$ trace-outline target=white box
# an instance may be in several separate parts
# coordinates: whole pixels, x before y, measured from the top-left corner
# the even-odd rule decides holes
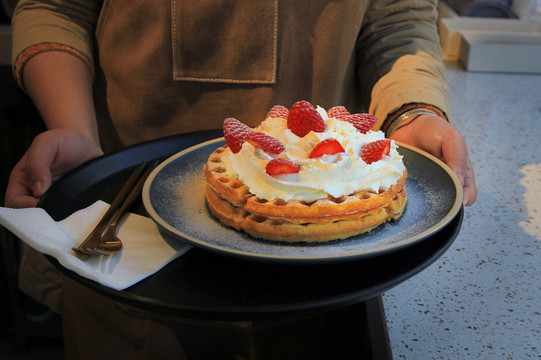
[[[480,31],[461,31],[460,51],[459,60],[468,71],[493,72],[532,73],[541,73],[541,33]]]
[[[541,24],[533,22],[524,21],[515,19],[494,19],[466,17],[455,17],[451,18],[440,18],[438,25],[440,38],[444,59],[449,60],[456,60],[460,57],[461,33],[469,30],[491,32],[497,34],[515,33],[526,34],[541,34]]]

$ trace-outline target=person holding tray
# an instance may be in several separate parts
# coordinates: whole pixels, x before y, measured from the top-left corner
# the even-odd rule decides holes
[[[173,134],[220,128],[225,117],[234,115],[249,125],[257,125],[269,108],[276,104],[290,106],[300,99],[325,107],[343,105],[352,112],[370,112],[380,119],[374,128],[384,130],[387,136],[425,150],[446,162],[456,172],[464,187],[464,205],[473,205],[477,196],[474,173],[464,138],[450,123],[450,102],[436,26],[436,1],[303,1],[279,0],[248,2],[230,0],[185,2],[165,1],[19,0],[13,16],[13,68],[17,81],[39,110],[48,130],[38,135],[11,173],[5,199],[7,207],[33,207],[58,176],[97,156],[137,143]],[[82,329],[81,320],[91,329],[103,328],[105,316],[79,316],[84,311],[110,309],[112,317],[118,315],[106,300],[65,279],[61,281],[53,268],[40,254],[28,249],[21,267],[21,288],[56,311],[63,311],[67,353],[79,357],[79,350],[99,356],[100,348],[86,346],[84,337],[72,328]],[[162,325],[146,322],[140,327],[140,319],[124,319],[123,333],[127,339],[144,338],[143,330],[162,334],[160,340],[137,353],[130,342],[125,343],[138,356],[174,338]]]

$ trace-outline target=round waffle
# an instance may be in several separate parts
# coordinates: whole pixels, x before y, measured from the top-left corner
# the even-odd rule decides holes
[[[245,232],[257,238],[276,241],[297,242],[320,242],[341,239],[367,232],[388,221],[397,219],[401,216],[407,201],[406,183],[407,175],[406,170],[396,184],[387,189],[382,189],[378,192],[362,191],[338,198],[330,197],[309,202],[297,200],[284,201],[280,199],[266,200],[253,195],[224,160],[229,151],[227,147],[222,147],[211,153],[204,170],[207,183],[206,199],[210,210],[223,224]]]

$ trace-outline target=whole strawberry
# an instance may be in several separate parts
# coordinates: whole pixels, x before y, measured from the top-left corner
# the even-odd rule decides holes
[[[364,134],[368,132],[373,126],[377,122],[377,118],[371,114],[363,113],[357,113],[359,114],[354,114],[347,116],[341,119],[352,124],[359,132]]]
[[[269,153],[275,154],[279,154],[285,150],[284,145],[277,139],[267,134],[259,132],[253,131],[247,135],[245,140],[254,146],[260,148],[265,151]]]
[[[223,128],[225,141],[227,145],[233,153],[237,153],[242,149],[242,145],[245,141],[247,135],[253,131],[251,128],[238,120],[234,118],[226,118],[223,122]]]
[[[371,164],[380,160],[385,156],[390,153],[390,149],[391,141],[387,139],[383,139],[366,144],[361,149],[360,155],[363,161],[367,164]]]
[[[265,119],[272,118],[280,118],[287,119],[289,112],[289,110],[285,107],[281,105],[275,105],[270,109],[265,117]]]
[[[351,114],[350,113],[344,106],[337,106],[333,107],[327,111],[328,118],[343,119]]]
[[[303,137],[311,131],[318,132],[325,132],[325,122],[321,116],[313,106],[313,105],[306,101],[302,100],[294,104],[289,112],[287,119],[287,126],[296,136]]]

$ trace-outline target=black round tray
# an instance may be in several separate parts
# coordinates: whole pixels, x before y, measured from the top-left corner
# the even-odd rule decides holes
[[[305,264],[290,264],[262,262],[231,257],[195,248],[166,266],[157,273],[122,291],[117,291],[82,277],[63,267],[53,257],[48,258],[56,267],[75,280],[115,300],[131,313],[151,318],[187,318],[233,320],[249,320],[274,318],[281,316],[307,315],[356,304],[378,295],[420,272],[440,257],[450,246],[459,232],[462,223],[464,210],[462,208],[455,218],[440,231],[424,240],[403,249],[362,260],[339,263]],[[39,205],[58,221],[98,200],[110,201],[128,176],[132,167],[144,160],[164,159],[177,152],[201,142],[221,136],[221,131],[217,130],[168,137],[134,146],[121,151],[92,160],[67,174],[53,185],[41,200]],[[144,215],[144,209],[140,203],[131,210]]]

